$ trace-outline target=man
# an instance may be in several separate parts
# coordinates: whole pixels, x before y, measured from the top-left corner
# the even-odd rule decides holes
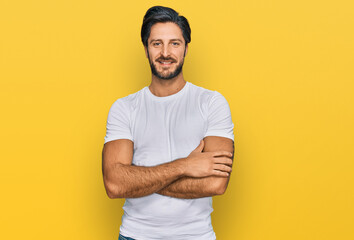
[[[183,240],[194,239],[207,240],[216,238],[211,224],[212,196],[223,194],[227,187],[231,170],[233,154],[233,125],[228,103],[220,93],[202,88],[184,80],[182,68],[187,51],[191,32],[187,19],[170,8],[156,6],[149,9],[144,17],[141,33],[146,55],[150,63],[152,74],[151,84],[135,93],[117,100],[110,109],[107,121],[107,129],[103,151],[103,177],[107,195],[111,198],[126,198],[119,239],[127,239],[150,240],[154,239]]]

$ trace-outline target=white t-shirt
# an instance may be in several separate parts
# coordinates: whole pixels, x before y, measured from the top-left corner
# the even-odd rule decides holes
[[[233,127],[229,105],[226,100],[220,93],[199,87],[187,81],[185,85],[178,93],[164,97],[158,97],[152,94],[147,86],[135,93],[119,99],[113,103],[108,115],[105,143],[117,139],[129,139],[134,142],[134,151],[132,164],[139,166],[153,166],[165,163],[181,158],[187,157],[199,144],[201,139],[207,136],[217,136],[229,138],[234,140]],[[211,197],[191,199],[181,199],[160,195],[155,193],[144,197],[136,198],[127,198],[123,207],[124,211],[120,233],[125,236],[140,240],[166,239],[173,240],[212,240],[216,238],[212,227],[210,214],[213,210]]]

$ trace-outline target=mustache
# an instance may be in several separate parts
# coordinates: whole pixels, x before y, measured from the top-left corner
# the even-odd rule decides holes
[[[157,61],[167,61],[171,60],[173,62],[177,62],[174,58],[168,57],[170,58],[159,57],[159,58],[155,60]]]

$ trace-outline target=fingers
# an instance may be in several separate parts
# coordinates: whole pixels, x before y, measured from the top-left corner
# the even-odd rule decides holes
[[[229,177],[230,174],[227,172],[225,172],[217,170],[213,170],[213,174],[214,176],[225,177]]]
[[[232,153],[227,151],[216,151],[211,153],[213,157],[217,157],[221,156],[232,157]]]
[[[229,176],[232,171],[232,161],[231,159],[226,157],[221,157],[223,158],[214,158],[213,171],[212,169],[213,175],[223,177],[229,177]]]
[[[214,163],[218,164],[222,164],[229,165],[231,166],[233,162],[231,161],[233,160],[227,157],[216,157],[218,158],[214,158]]]
[[[230,166],[222,164],[214,164],[214,170],[218,170],[224,172],[230,173],[232,170],[232,168]]]

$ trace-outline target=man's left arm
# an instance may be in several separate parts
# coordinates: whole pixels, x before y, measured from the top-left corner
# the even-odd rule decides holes
[[[158,192],[156,193],[163,195],[177,198],[181,198],[186,199],[207,197],[217,195],[223,194],[226,190],[229,181],[230,175],[227,177],[218,177],[214,176],[199,178],[185,177],[177,180]],[[204,137],[204,147],[203,152],[218,151],[222,150],[227,151],[234,153],[234,143],[232,139],[224,137],[210,136]]]

